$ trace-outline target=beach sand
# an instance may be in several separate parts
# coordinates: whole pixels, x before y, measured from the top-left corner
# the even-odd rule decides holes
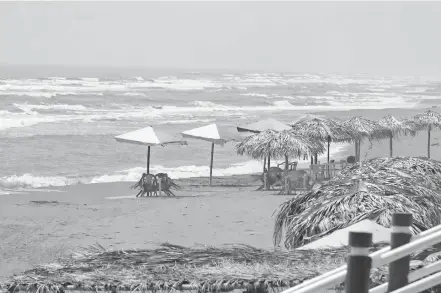
[[[112,183],[71,186],[59,189],[62,192],[32,192],[28,194],[5,195],[0,198],[0,256],[1,260],[0,278],[25,270],[36,264],[49,262],[57,258],[65,256],[73,250],[98,243],[109,248],[134,248],[153,247],[160,242],[168,242],[180,245],[191,246],[197,243],[217,246],[227,243],[244,243],[267,249],[272,247],[273,220],[271,215],[288,196],[278,196],[271,192],[253,191],[259,186],[245,187],[199,187],[197,183],[205,184],[206,178],[179,181],[184,190],[176,191],[177,197],[158,197],[135,199],[136,192],[129,187],[134,183]],[[238,180],[224,178],[213,181],[218,184],[227,181],[233,183]]]
[[[0,195],[0,278],[31,268],[35,264],[46,263],[67,255],[77,248],[92,245],[98,243],[110,248],[139,248],[152,247],[161,241],[179,245],[190,246],[197,243],[218,246],[228,243],[242,243],[269,249],[273,247],[272,240],[274,219],[272,215],[281,203],[292,197],[276,195],[275,191],[255,191],[260,183],[252,180],[249,174],[231,177],[215,178],[213,182],[214,187],[208,187],[208,178],[195,178],[176,181],[182,186],[182,190],[176,191],[177,197],[146,198],[138,199],[133,198],[136,192],[129,187],[134,183],[112,183],[70,186],[56,189],[30,192],[22,194]],[[398,141],[394,141],[395,155],[408,156],[426,156],[427,144],[427,132],[422,132],[416,137],[403,137]],[[384,110],[358,110],[322,113],[344,119],[358,115],[373,119],[378,119],[385,115],[408,116],[424,111],[420,109],[386,109]],[[362,145],[362,158],[367,150],[367,157],[387,156],[389,148],[388,139],[380,143],[374,142],[372,149],[368,150],[369,142]],[[437,145],[432,147],[432,158],[441,160],[441,148]],[[334,159],[339,160],[353,153],[353,146]],[[434,131],[432,135],[432,143],[439,142],[441,132]]]

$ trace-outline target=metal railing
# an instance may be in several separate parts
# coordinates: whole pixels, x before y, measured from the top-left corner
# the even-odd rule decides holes
[[[345,288],[347,293],[383,293],[387,292],[400,293],[415,293],[423,291],[441,283],[441,261],[437,261],[410,273],[406,272],[399,272],[394,275],[391,271],[393,263],[402,262],[404,258],[415,252],[423,250],[441,242],[441,225],[438,225],[417,235],[412,237],[407,243],[393,249],[389,246],[375,252],[369,255],[366,253],[365,257],[370,259],[369,269],[376,268],[389,264],[389,282],[363,292],[358,286],[357,292],[352,292],[348,286],[350,279],[351,272],[358,269],[351,267],[348,271],[348,265],[340,267],[329,272],[306,281],[296,286],[283,291],[282,293],[314,293],[321,292],[345,282]],[[394,237],[398,237],[397,235],[410,233],[410,226],[406,227],[392,226],[391,245],[394,241]],[[398,290],[390,290],[390,283],[394,278],[404,280]],[[351,246],[351,251],[348,258],[348,264],[354,255],[352,250],[357,247]],[[357,235],[367,233],[354,233],[350,232],[350,240]],[[404,215],[411,217],[410,214],[393,214],[394,218]],[[407,259],[407,266],[408,268],[410,259]],[[356,252],[355,256],[360,257]]]

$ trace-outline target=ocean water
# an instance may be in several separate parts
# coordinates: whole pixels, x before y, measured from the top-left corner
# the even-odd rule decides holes
[[[151,125],[157,130],[172,134],[214,122],[224,125],[239,125],[270,117],[289,123],[305,112],[365,108],[424,107],[437,102],[441,92],[441,77],[386,77],[358,75],[350,76],[315,74],[234,72],[188,72],[175,70],[147,71],[80,69],[0,68],[0,188],[4,191],[10,189],[31,188],[137,180],[145,169],[146,151],[144,147],[119,143],[114,140],[114,136]],[[204,141],[188,140],[188,146],[152,147],[151,168],[153,172],[167,172],[174,178],[184,178],[209,175],[210,144]],[[260,172],[262,168],[262,162],[234,154],[234,143],[215,149],[214,176]],[[333,145],[332,152],[336,155],[345,145]]]

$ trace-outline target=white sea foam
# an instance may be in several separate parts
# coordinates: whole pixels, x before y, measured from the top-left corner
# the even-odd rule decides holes
[[[20,104],[14,103],[13,106],[27,113],[30,111],[35,110],[56,110],[77,111],[85,111],[88,109],[84,106],[82,105],[78,105],[58,104],[41,104],[37,105],[29,104]]]
[[[0,188],[8,188],[12,189],[21,188],[33,188],[56,187],[79,184],[91,184],[100,183],[137,181],[145,171],[145,167],[136,167],[94,177],[80,177],[46,176],[37,176],[30,174],[16,175],[0,178]],[[193,165],[176,167],[167,167],[156,165],[151,167],[151,173],[158,173],[163,172],[168,174],[171,178],[176,179],[198,177],[207,177],[209,173],[209,166],[197,166]],[[213,168],[213,176],[230,176],[234,175],[259,173],[262,169],[262,161],[252,160],[246,162],[233,164],[226,168]],[[331,147],[331,156],[338,157],[338,153],[342,151],[346,146],[341,144],[333,144]],[[306,161],[300,161],[299,168],[304,168],[309,164],[307,159]],[[326,154],[319,156],[319,160],[325,160]],[[274,165],[283,161],[272,161]]]
[[[6,111],[0,111],[0,131],[11,128],[29,127],[41,123],[51,123],[64,121],[68,121],[80,119],[79,117],[63,115],[64,116],[50,115],[41,115],[31,110],[27,109],[23,109],[24,113],[17,113]]]
[[[125,96],[130,96],[134,97],[138,96],[142,97],[146,97],[146,94],[141,92],[129,92],[122,94]]]
[[[267,94],[255,93],[243,93],[239,95],[243,96],[247,96],[260,97],[268,97],[268,95]]]

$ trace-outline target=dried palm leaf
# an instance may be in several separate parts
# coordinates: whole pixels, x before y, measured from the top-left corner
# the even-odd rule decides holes
[[[419,158],[397,158],[383,158],[373,159],[346,169],[318,189],[301,195],[282,204],[276,216],[274,235],[274,244],[279,245],[282,240],[282,231],[286,230],[284,245],[289,248],[297,247],[331,233],[337,229],[343,228],[364,219],[370,219],[385,227],[389,227],[392,213],[400,211],[412,213],[414,217],[413,232],[418,233],[441,223],[441,162]],[[359,189],[358,180],[362,180],[364,189]]]

